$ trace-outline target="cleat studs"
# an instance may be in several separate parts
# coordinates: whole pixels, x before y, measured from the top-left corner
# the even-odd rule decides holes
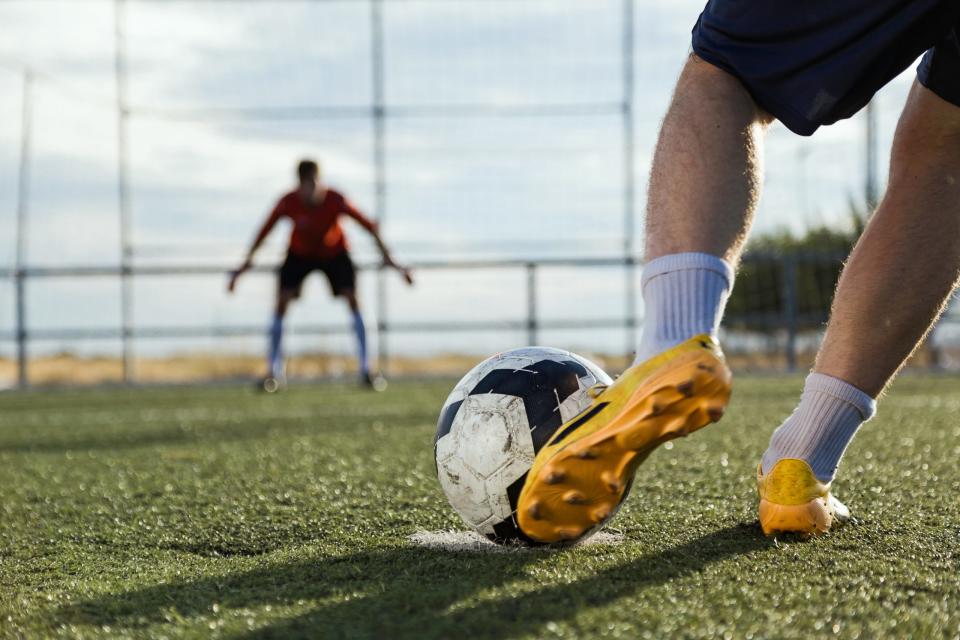
[[[689,398],[694,395],[693,381],[688,381],[677,385],[676,390],[684,396],[684,397]]]
[[[717,422],[723,417],[724,413],[724,408],[707,408],[707,414],[711,422]]]
[[[583,494],[578,491],[569,491],[563,495],[563,501],[567,503],[567,504],[576,505],[584,504],[586,502],[586,498]]]
[[[549,471],[543,480],[550,485],[554,485],[562,482],[565,478],[565,474],[560,471]]]
[[[565,541],[572,541],[578,539],[582,534],[584,530],[577,528],[560,528],[555,531],[560,540]]]
[[[611,510],[607,507],[603,506],[593,510],[590,515],[591,515],[592,522],[596,524],[604,522],[611,517]]]
[[[528,516],[533,519],[537,520],[541,519],[541,512],[539,502],[535,502],[527,508],[527,512]]]
[[[621,488],[621,484],[619,480],[613,472],[607,471],[601,474],[601,479],[607,489],[610,493],[617,494]]]

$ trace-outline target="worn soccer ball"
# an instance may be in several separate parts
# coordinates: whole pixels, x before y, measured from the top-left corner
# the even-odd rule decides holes
[[[613,382],[599,366],[571,352],[545,347],[528,347],[495,355],[481,363],[464,376],[449,395],[440,413],[435,440],[435,459],[439,481],[451,505],[468,525],[495,543],[535,544],[519,528],[514,514],[521,489],[536,454],[561,426],[585,410],[591,403],[590,388]]]

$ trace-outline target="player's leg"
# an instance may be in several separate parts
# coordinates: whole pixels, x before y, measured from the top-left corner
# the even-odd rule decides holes
[[[842,274],[835,297],[831,318],[813,373],[808,377],[799,407],[774,434],[760,467],[764,478],[776,472],[790,477],[781,483],[780,498],[761,500],[761,522],[767,532],[782,530],[809,532],[830,528],[834,509],[847,510],[826,494],[845,449],[862,423],[874,414],[874,400],[921,341],[941,312],[960,275],[960,108],[919,84],[913,86],[894,138],[887,193],[866,228]],[[819,482],[819,497],[812,498],[806,493]],[[791,498],[783,494],[788,488],[798,495]]]
[[[267,374],[263,382],[263,388],[270,392],[278,390],[285,380],[285,364],[282,346],[285,317],[291,303],[299,297],[303,282],[313,267],[307,260],[288,254],[278,273],[278,284],[274,312],[270,325],[268,335],[267,366]]]
[[[519,496],[517,518],[520,528],[532,539],[548,542],[577,539],[615,514],[637,467],[659,443],[701,428],[721,416],[730,392],[730,375],[713,338],[734,277],[731,262],[736,260],[756,206],[760,181],[759,141],[766,118],[739,81],[713,65],[691,55],[681,75],[656,148],[648,195],[647,252],[649,261],[642,277],[647,316],[636,362],[611,387],[600,394],[586,413],[561,429],[537,455]]]
[[[840,279],[828,329],[814,370],[849,382],[876,398],[917,346],[939,314],[960,273],[960,108],[946,101],[918,83],[913,88],[896,133],[893,146],[888,189],[849,260]]]
[[[370,373],[368,357],[366,328],[362,312],[354,289],[345,289],[339,294],[344,298],[347,303],[351,313],[351,322],[357,345],[357,353],[358,369],[361,381],[365,384],[372,384]]]
[[[760,173],[760,139],[768,119],[736,78],[693,55],[682,73],[662,128],[653,163],[648,200],[647,251],[649,261],[642,276],[647,318],[636,362],[610,388],[601,393],[589,411],[564,428],[537,454],[518,501],[517,519],[522,530],[533,539],[549,542],[579,537],[614,514],[637,467],[660,442],[697,430],[721,416],[730,395],[730,375],[714,338],[733,277],[733,262],[737,260],[759,197]]]
[[[772,117],[759,108],[739,79],[694,55],[689,58],[677,85],[671,105],[662,126],[651,171],[646,218],[646,264],[642,279],[642,292],[645,304],[645,322],[636,360],[638,364],[699,334],[715,335],[733,281],[733,273],[759,201],[762,182],[762,147],[764,132]]]
[[[269,336],[267,366],[267,380],[263,385],[277,387],[285,380],[285,369],[282,344],[284,320],[290,304],[298,295],[297,290],[278,287],[275,309],[269,330]]]
[[[334,295],[345,299],[351,314],[351,326],[356,340],[357,350],[358,371],[361,383],[370,386],[374,385],[370,374],[368,358],[366,326],[357,296],[357,278],[355,266],[348,252],[343,252],[325,263],[323,269],[327,277]]]

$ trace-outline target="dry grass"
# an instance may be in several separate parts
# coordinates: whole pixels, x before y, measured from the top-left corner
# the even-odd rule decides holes
[[[264,375],[263,356],[254,354],[182,353],[164,357],[136,358],[134,365],[134,377],[140,383],[180,383],[250,379]],[[119,358],[110,356],[80,356],[68,353],[32,358],[28,364],[30,384],[49,386],[80,386],[122,382],[122,363]],[[421,357],[391,357],[388,373],[392,376],[437,376],[460,377],[484,357],[474,354],[441,354]],[[351,355],[314,353],[289,358],[287,375],[294,380],[352,378],[356,372],[356,361]],[[732,366],[736,371],[755,372],[785,370],[784,354],[777,352],[763,352],[751,354],[727,354]],[[581,352],[613,375],[623,370],[628,364],[627,357]],[[0,387],[14,385],[17,379],[16,360],[0,358]],[[933,354],[922,348],[909,364],[916,369],[927,369],[934,365]],[[814,352],[798,354],[797,365],[799,370],[806,370],[813,364]],[[942,354],[945,364],[960,362],[960,353],[949,352]]]
[[[224,380],[251,379],[264,374],[263,357],[259,355],[198,353],[151,358],[137,358],[134,363],[134,374],[137,381],[144,383],[177,383]],[[30,383],[37,385],[92,385],[122,381],[122,361],[115,357],[83,357],[73,354],[64,353],[32,358],[28,365]],[[444,376],[459,377],[480,361],[482,356],[466,354],[443,354],[427,357],[392,357],[389,364],[389,373],[393,376]],[[305,380],[335,378],[352,378],[356,372],[356,361],[352,356],[315,353],[290,358],[287,371],[289,378],[296,380]],[[10,359],[0,359],[0,385],[13,385],[17,379],[16,362]],[[619,371],[626,365],[625,358],[589,356],[606,369],[612,371]]]

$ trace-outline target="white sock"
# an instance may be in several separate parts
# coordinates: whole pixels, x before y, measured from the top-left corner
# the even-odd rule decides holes
[[[701,253],[679,253],[654,259],[644,266],[642,278],[642,293],[645,305],[645,316],[643,330],[635,362],[640,363],[697,335],[704,334],[716,335],[726,302],[733,285],[734,273],[730,264],[717,256]]]
[[[761,465],[764,474],[768,473],[779,460],[786,458],[800,459],[808,462],[817,478],[822,482],[831,482],[844,452],[861,424],[872,418],[876,410],[876,400],[859,389],[841,380],[819,373],[811,373],[807,378],[799,405],[792,415],[774,432],[769,447],[763,456]]]

